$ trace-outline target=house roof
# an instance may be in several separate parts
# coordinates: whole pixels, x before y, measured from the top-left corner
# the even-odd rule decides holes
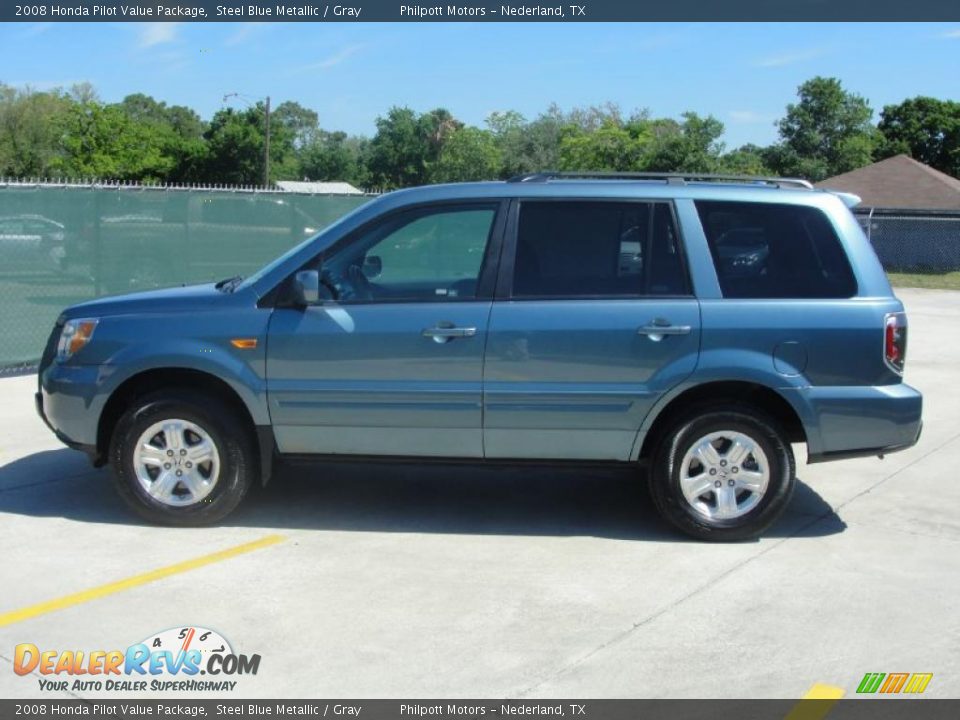
[[[301,181],[277,181],[275,184],[282,190],[290,192],[308,194],[337,195],[361,195],[365,193],[350,184],[346,182],[323,182]]]
[[[903,153],[847,173],[841,174],[816,183],[817,187],[852,193],[862,198],[861,206],[884,208],[939,209],[960,209],[960,180],[950,176],[913,159]]]

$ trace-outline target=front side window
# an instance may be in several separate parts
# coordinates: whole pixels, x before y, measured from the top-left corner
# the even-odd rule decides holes
[[[825,214],[815,207],[758,203],[697,201],[696,205],[708,242],[724,298],[848,298],[856,294],[856,283],[846,255],[834,230]]]
[[[348,245],[324,260],[322,274],[325,284],[333,290],[338,301],[431,301],[474,298],[496,212],[496,205],[473,205],[415,210],[398,214],[355,237]]]
[[[670,206],[664,203],[565,201],[537,202],[523,202],[520,209],[512,296],[521,298],[620,297],[685,295],[689,293],[679,240]]]

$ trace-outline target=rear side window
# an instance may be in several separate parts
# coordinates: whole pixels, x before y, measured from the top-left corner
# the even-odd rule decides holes
[[[831,224],[823,212],[814,207],[757,203],[697,201],[696,205],[708,242],[724,298],[847,298],[856,294],[856,282],[844,250]]]
[[[689,294],[678,235],[670,206],[664,203],[551,202],[523,202],[520,210],[512,296],[536,298],[668,296]]]

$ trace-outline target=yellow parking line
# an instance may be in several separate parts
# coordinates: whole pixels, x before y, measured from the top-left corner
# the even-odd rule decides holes
[[[785,720],[822,720],[829,712],[835,703],[844,696],[845,692],[842,688],[818,683],[812,686],[803,697],[792,709],[785,718]]]
[[[269,535],[258,540],[161,568],[69,595],[16,610],[0,615],[0,627],[2,627],[93,600],[218,562],[282,542],[285,538],[279,535]]]

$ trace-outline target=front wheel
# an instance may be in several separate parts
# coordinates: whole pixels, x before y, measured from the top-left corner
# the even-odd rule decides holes
[[[736,407],[707,410],[689,415],[675,424],[657,449],[651,470],[651,493],[655,504],[662,516],[682,531],[698,539],[721,541],[743,540],[757,537],[772,525],[788,504],[795,484],[795,463],[792,451],[778,425],[769,417],[753,409]]]
[[[234,417],[225,406],[215,398],[172,391],[152,394],[135,402],[119,420],[111,443],[110,458],[119,495],[141,516],[154,523],[182,526],[199,526],[217,522],[235,509],[253,483],[257,465],[250,433]]]

